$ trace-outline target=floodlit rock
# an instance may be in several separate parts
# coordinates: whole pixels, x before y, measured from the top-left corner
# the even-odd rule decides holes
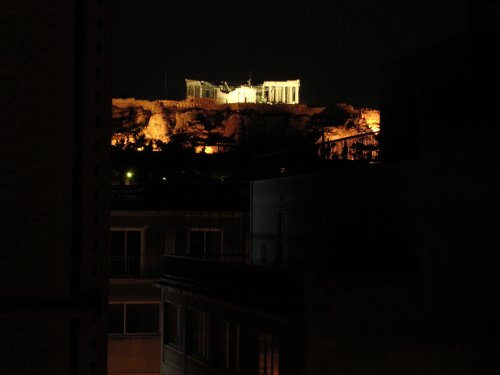
[[[242,117],[238,114],[234,114],[222,122],[224,129],[224,131],[223,136],[227,138],[231,138],[237,141],[240,139],[241,133],[241,126],[243,122]]]
[[[162,102],[160,101],[155,101],[153,106],[152,113],[155,114],[163,114],[165,110],[165,108]]]
[[[357,111],[353,106],[345,103],[339,103],[341,104],[337,104],[337,106],[343,109],[347,112],[352,115],[355,115]]]
[[[196,120],[196,119],[198,115],[198,111],[192,110],[188,111],[177,111],[175,114],[175,121],[174,130],[173,128],[174,133],[179,133],[187,131],[187,128],[189,124]]]
[[[380,129],[380,112],[379,110],[364,108],[361,111],[362,120],[363,119],[364,119],[368,127],[373,131],[379,131]]]
[[[128,129],[132,128],[136,126],[135,122],[126,120],[127,121],[123,121],[121,124],[122,127]]]
[[[146,126],[149,122],[151,115],[151,113],[143,108],[144,107],[140,106],[135,109],[135,113],[133,119],[134,123],[139,126]]]
[[[324,130],[324,136],[322,135],[318,141],[319,143],[323,140],[326,142],[344,138],[359,135],[360,133],[356,128],[336,127],[325,127]]]
[[[119,107],[113,106],[112,107],[112,118],[114,119],[118,119],[124,117],[123,112],[124,114],[124,109]]]
[[[380,113],[376,110],[367,108],[357,109],[350,105],[341,104],[326,108],[320,107],[308,107],[304,105],[272,105],[250,103],[228,104],[217,104],[204,98],[182,101],[150,101],[131,99],[113,99],[112,112],[112,144],[120,148],[144,149],[144,145],[151,145],[175,142],[182,147],[212,146],[219,142],[228,143],[270,147],[275,144],[294,145],[333,140],[357,135],[378,130],[380,126]]]
[[[150,118],[147,126],[144,130],[144,134],[146,138],[155,140],[159,140],[166,143],[170,142],[170,130],[168,124],[168,122],[163,114],[164,113],[154,113]]]
[[[196,138],[204,140],[208,138],[208,131],[202,123],[194,121],[194,122],[189,123],[186,133],[190,135],[191,138]]]

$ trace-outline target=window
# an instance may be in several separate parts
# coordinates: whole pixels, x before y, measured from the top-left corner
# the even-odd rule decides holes
[[[111,304],[109,307],[109,313],[108,332],[111,334],[159,334],[159,304]]]
[[[189,243],[190,255],[195,256],[204,257],[208,257],[208,258],[220,255],[222,246],[221,245],[221,240],[222,238],[220,229],[209,228],[211,229],[191,229],[190,232]]]
[[[164,308],[164,344],[172,345],[178,348],[182,348],[182,325],[181,306],[169,303],[165,303]]]
[[[279,375],[279,341],[277,336],[269,334],[261,333],[258,336],[258,375]]]
[[[113,334],[123,334],[125,330],[124,329],[124,304],[110,304],[109,307],[108,333]]]
[[[206,359],[208,359],[208,314],[199,312],[187,308],[186,313],[186,349],[187,353],[196,356]]]
[[[136,334],[141,333],[159,333],[159,304],[129,304],[125,306],[126,308],[126,333],[132,333]]]
[[[133,230],[124,230],[112,229],[111,234],[111,254],[110,269],[111,276],[129,276],[140,275],[141,271],[141,259],[142,237],[142,231],[137,229]]]
[[[236,324],[214,316],[212,316],[210,321],[211,343],[211,352],[213,365],[217,368],[224,370],[229,370],[232,372],[238,372],[239,366],[239,342],[240,326]]]

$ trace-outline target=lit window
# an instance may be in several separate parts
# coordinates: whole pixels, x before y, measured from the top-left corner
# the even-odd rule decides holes
[[[210,320],[211,346],[211,350],[212,362],[216,368],[232,372],[238,372],[239,368],[239,344],[240,326],[236,324],[214,316],[212,316]]]
[[[111,251],[110,272],[111,276],[129,276],[140,275],[141,271],[141,258],[142,236],[142,230],[125,230],[111,229]]]
[[[159,334],[159,304],[111,304],[109,307],[109,313],[108,332],[111,334],[131,335],[144,334]]]
[[[277,336],[269,334],[260,333],[258,337],[258,349],[259,347],[258,356],[258,375],[279,375],[279,341]]]
[[[109,307],[109,311],[108,332],[111,334],[123,334],[125,330],[124,327],[124,315],[125,317],[124,310],[124,304],[110,304]]]

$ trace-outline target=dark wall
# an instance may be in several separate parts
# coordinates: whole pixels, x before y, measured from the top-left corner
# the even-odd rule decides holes
[[[490,94],[498,75],[491,49],[499,34],[472,32],[448,40],[395,62],[388,71],[385,95],[386,104],[382,109],[382,141],[384,159],[382,164],[322,174],[253,182],[253,253],[257,260],[261,252],[268,261],[305,269],[309,280],[306,302],[306,364],[308,373],[377,374],[462,374],[479,373],[489,366],[497,367],[498,348],[491,339],[499,330],[492,298],[495,294],[495,275],[498,271],[498,257],[494,249],[499,186],[496,180],[498,159],[497,146],[498,132]]]
[[[108,374],[125,374],[134,372],[137,373],[160,373],[160,353],[161,341],[159,336],[150,337],[146,336],[136,336],[134,337],[110,337],[108,342],[109,350],[109,354]]]
[[[102,1],[76,1],[1,2],[0,7],[1,88],[0,187],[0,251],[2,260],[0,266],[0,373],[11,374],[45,373],[58,374],[104,374],[106,370],[106,334],[108,209],[109,165],[107,122],[110,112],[106,83],[107,73],[103,52],[105,48],[104,27],[107,12]]]

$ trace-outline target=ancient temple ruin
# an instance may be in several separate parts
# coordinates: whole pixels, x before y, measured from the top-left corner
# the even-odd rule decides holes
[[[210,98],[221,104],[234,103],[252,103],[275,104],[299,104],[299,94],[300,80],[274,81],[265,81],[261,84],[253,85],[250,79],[246,82],[242,83],[214,82],[186,79],[186,98]]]

